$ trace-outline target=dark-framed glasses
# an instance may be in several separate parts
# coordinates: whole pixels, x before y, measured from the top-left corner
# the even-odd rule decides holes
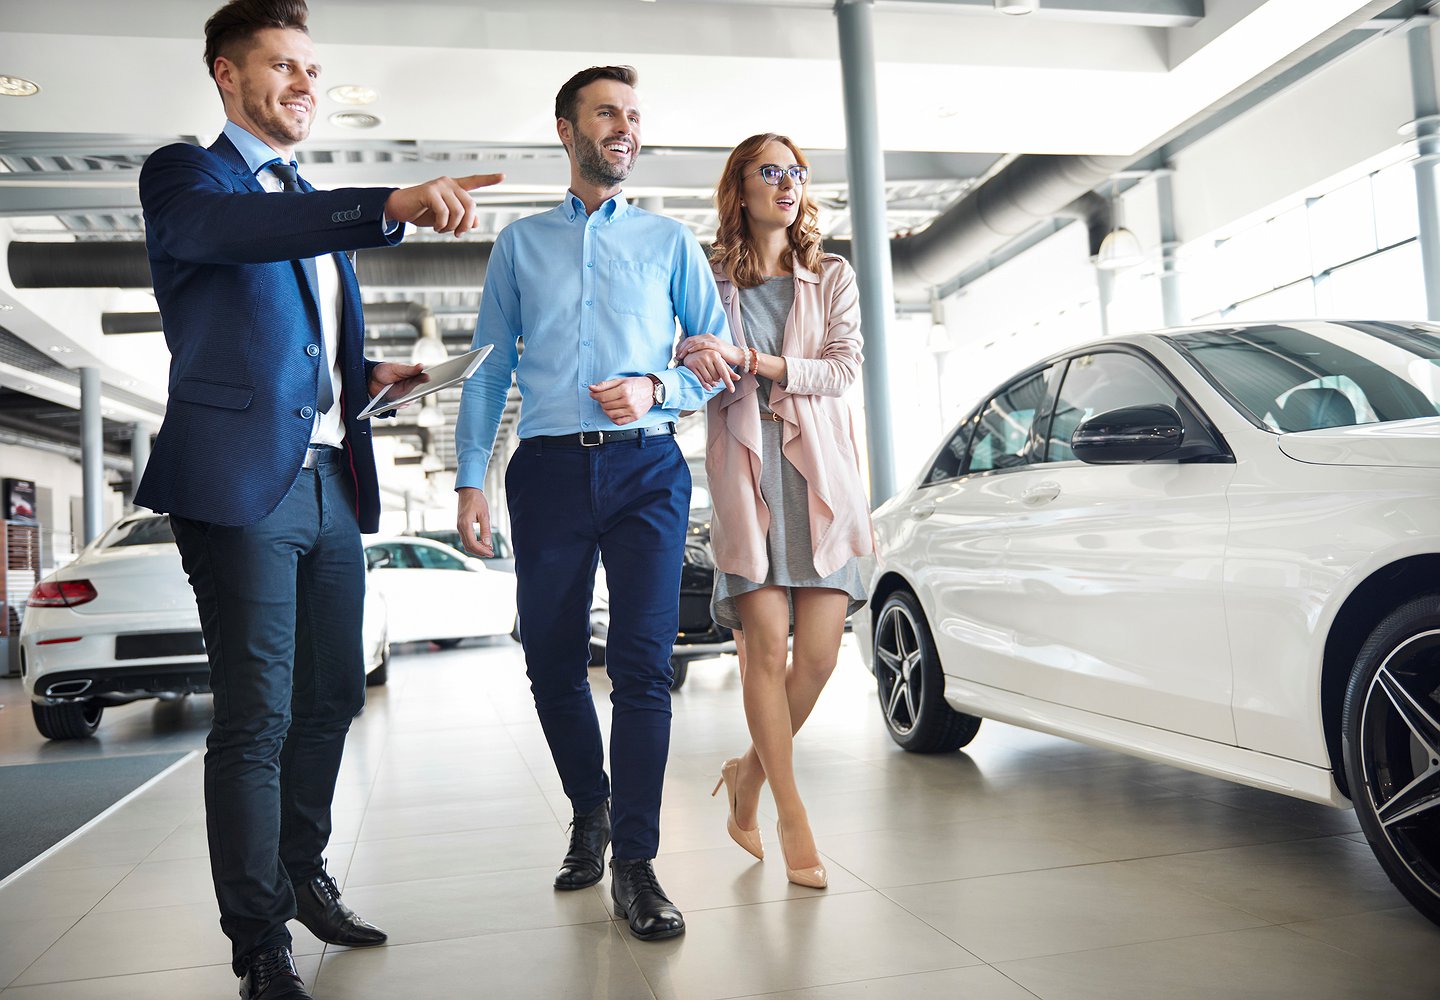
[[[769,185],[776,186],[780,184],[783,177],[787,174],[797,186],[806,184],[808,180],[808,167],[797,164],[787,168],[774,164],[765,164],[757,168],[755,172],[759,174],[763,182]]]

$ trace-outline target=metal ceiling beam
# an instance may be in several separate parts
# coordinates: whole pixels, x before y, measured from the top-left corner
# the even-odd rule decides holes
[[[1032,16],[1061,20],[1082,21],[1160,28],[1193,26],[1205,16],[1205,0],[1041,0],[1040,9]],[[996,14],[993,0],[874,0],[877,14],[893,12],[953,12],[959,14]],[[714,6],[720,4],[737,6],[830,9],[836,0],[667,0],[672,5],[681,4]]]
[[[403,162],[306,162],[301,168],[307,180],[321,188],[361,186],[412,186],[448,172],[470,173],[482,169],[500,169],[506,173],[506,184],[476,198],[483,206],[501,206],[516,200],[533,201],[536,190],[560,192],[568,178],[559,160],[524,158],[494,162],[450,159]],[[139,211],[138,171],[104,170],[61,170],[0,173],[0,216],[79,215]],[[642,155],[632,178],[633,188],[704,192],[707,203],[728,155],[728,151],[654,151]],[[890,183],[926,183],[971,179],[984,175],[999,158],[993,154],[924,152],[886,152],[884,173]],[[844,150],[823,150],[810,153],[812,176],[817,184],[844,184],[848,178]],[[15,157],[36,155],[17,148],[0,151],[0,155]]]

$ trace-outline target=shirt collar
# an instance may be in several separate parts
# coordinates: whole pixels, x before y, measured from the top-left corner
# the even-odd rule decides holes
[[[227,120],[222,133],[230,140],[245,161],[253,174],[257,174],[268,165],[275,162],[287,162],[294,165],[295,161],[289,160],[243,127],[233,122]]]
[[[613,222],[628,210],[628,203],[622,192],[603,202],[594,214],[606,223]],[[560,206],[566,215],[567,221],[573,222],[578,217],[586,217],[584,202],[577,195],[567,190],[565,199]]]

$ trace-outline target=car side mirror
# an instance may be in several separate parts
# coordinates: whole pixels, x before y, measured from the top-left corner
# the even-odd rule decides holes
[[[1182,418],[1174,407],[1164,403],[1111,410],[1094,416],[1078,425],[1072,437],[1071,445],[1075,458],[1090,464],[1125,464],[1155,461],[1175,456],[1184,442],[1184,426]]]

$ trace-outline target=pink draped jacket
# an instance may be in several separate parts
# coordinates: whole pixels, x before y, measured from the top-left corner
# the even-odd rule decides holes
[[[783,333],[782,350],[787,370],[785,385],[773,384],[769,406],[782,421],[782,451],[808,483],[808,506],[814,564],[821,577],[837,571],[850,557],[868,554],[873,549],[868,500],[862,480],[850,409],[840,397],[856,379],[861,361],[860,311],[854,271],[842,257],[825,254],[818,275],[795,264],[794,303]],[[768,567],[766,541],[771,515],[761,496],[761,430],[755,376],[743,374],[734,392],[722,391],[707,403],[707,476],[713,504],[712,539],[717,569],[756,581],[766,580]],[[716,280],[735,343],[748,345],[741,318],[740,291],[717,267]]]

